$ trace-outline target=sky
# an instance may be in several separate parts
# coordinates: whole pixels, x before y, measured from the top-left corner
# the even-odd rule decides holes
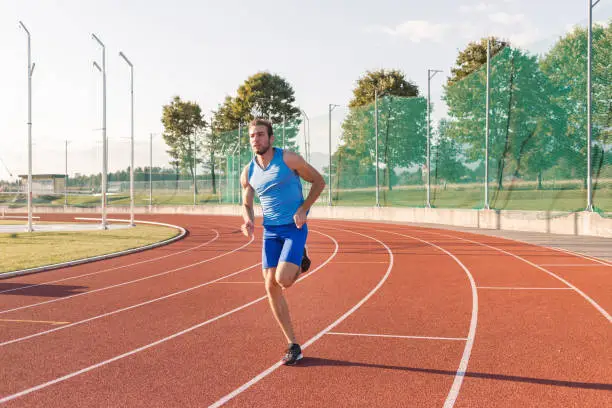
[[[91,37],[94,32],[106,45],[107,95],[107,131],[110,171],[129,166],[130,106],[130,70],[118,54],[121,50],[134,64],[136,167],[149,165],[149,134],[153,134],[154,165],[166,165],[160,118],[162,109],[175,95],[199,103],[207,119],[227,95],[234,96],[239,85],[249,76],[264,70],[282,76],[293,86],[297,104],[309,114],[311,127],[311,152],[327,153],[327,108],[330,103],[342,105],[333,112],[333,149],[337,146],[341,120],[358,78],[370,69],[399,69],[418,86],[422,96],[427,93],[427,68],[444,71],[431,80],[431,97],[434,122],[446,114],[440,99],[443,85],[458,54],[469,43],[489,34],[509,39],[514,45],[541,54],[575,25],[587,26],[587,1],[581,0],[381,0],[375,1],[353,0],[261,0],[257,2],[242,0],[176,0],[172,2],[155,0],[0,0],[0,180],[14,179],[18,174],[27,174],[28,97],[27,90],[27,34],[18,24],[21,20],[31,33],[31,54],[35,67],[32,78],[33,173],[64,173],[66,140],[68,140],[68,174],[87,174],[101,171],[102,77],[92,64],[102,62],[102,49]],[[593,21],[606,22],[612,15],[612,0],[603,0],[594,8]]]

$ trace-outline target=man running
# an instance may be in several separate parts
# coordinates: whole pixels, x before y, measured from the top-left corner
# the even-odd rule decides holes
[[[255,119],[250,123],[249,130],[250,143],[255,155],[250,163],[246,165],[241,175],[241,183],[243,190],[243,215],[244,223],[241,227],[243,234],[248,237],[254,236],[254,192],[258,195],[262,206],[264,231],[263,236],[262,261],[263,274],[270,307],[289,344],[286,354],[283,359],[284,364],[293,365],[303,357],[300,345],[296,341],[286,300],[282,291],[294,283],[301,272],[307,271],[311,263],[305,251],[305,245],[308,233],[307,216],[310,209],[325,187],[325,182],[321,174],[299,155],[293,152],[273,147],[274,137],[271,122],[263,119]],[[312,184],[309,194],[304,201],[300,177]]]

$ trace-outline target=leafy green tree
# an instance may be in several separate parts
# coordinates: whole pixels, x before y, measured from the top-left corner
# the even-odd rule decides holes
[[[465,166],[463,156],[461,150],[461,146],[454,140],[448,136],[447,131],[449,125],[448,121],[443,119],[439,124],[438,137],[432,141],[432,156],[431,160],[432,166],[432,180],[435,180],[434,183],[444,182],[458,182],[464,180],[470,170]]]
[[[254,118],[260,117],[272,120],[277,146],[284,146],[292,151],[297,149],[296,138],[299,130],[301,111],[295,104],[294,90],[287,80],[278,75],[265,72],[260,72],[249,77],[238,88],[235,97],[227,96],[225,100],[216,111],[214,117],[215,127],[219,134],[219,142],[224,148],[224,154],[231,153],[236,147],[239,126],[242,125],[241,146],[248,146],[248,131],[245,126]],[[285,124],[284,131],[285,136],[283,140],[283,120]],[[251,157],[247,152],[246,156]]]
[[[207,123],[202,114],[200,106],[196,102],[184,101],[178,96],[175,96],[170,104],[164,105],[162,111],[162,123],[164,127],[163,138],[169,148],[167,152],[171,158],[170,164],[180,171],[187,173],[193,178],[196,164],[202,162],[201,158],[196,157],[202,150],[203,141],[201,136]]]
[[[487,50],[487,38],[483,38],[477,42],[470,42],[465,49],[459,52],[456,60],[455,67],[451,68],[451,75],[447,81],[447,86],[455,83],[467,77],[481,68],[486,62],[487,58],[486,54]],[[491,55],[492,57],[496,55],[504,48],[510,45],[508,42],[495,37],[491,37]]]
[[[490,84],[491,90],[489,120],[489,163],[490,175],[497,183],[495,194],[504,188],[504,180],[539,174],[546,169],[554,165],[559,153],[559,146],[554,143],[554,136],[565,124],[564,114],[550,100],[552,90],[548,78],[540,71],[537,58],[517,49],[506,47],[492,58]],[[483,161],[485,154],[485,126],[486,68],[481,68],[458,82],[444,86],[444,98],[449,108],[450,120],[445,134],[463,147],[468,161],[473,162]]]
[[[383,182],[390,190],[395,179],[394,168],[407,167],[423,161],[426,130],[426,101],[422,98],[418,98],[418,89],[415,84],[405,79],[404,74],[397,70],[387,70],[369,71],[357,81],[357,85],[353,91],[353,99],[349,102],[350,111],[342,125],[343,133],[341,141],[342,145],[332,158],[334,162],[351,163],[347,168],[338,165],[338,171],[350,176],[353,180],[359,175],[371,185],[371,176],[375,171],[375,109],[374,104],[376,90],[378,96],[379,162],[383,168]]]
[[[586,155],[587,151],[586,132],[587,123],[586,98],[587,77],[586,73],[587,57],[587,32],[585,28],[576,27],[573,31],[560,39],[542,59],[540,65],[542,70],[547,76],[553,87],[552,101],[566,116],[567,124],[557,135],[569,168],[573,170],[570,177],[582,177],[586,184]],[[593,25],[592,103],[592,134],[594,143],[593,150],[593,173],[596,180],[605,163],[603,152],[610,149],[612,125],[612,71],[610,67],[612,63],[612,19],[607,26]],[[558,169],[563,172],[567,172],[568,167]]]

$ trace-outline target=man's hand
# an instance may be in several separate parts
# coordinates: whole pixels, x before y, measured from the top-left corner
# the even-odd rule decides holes
[[[306,210],[305,210],[301,207],[299,207],[295,214],[293,218],[296,225],[298,229],[301,229],[304,224],[306,223],[307,217]]]
[[[253,236],[254,232],[254,226],[253,222],[249,220],[242,224],[241,228],[242,234],[249,238],[251,238]]]

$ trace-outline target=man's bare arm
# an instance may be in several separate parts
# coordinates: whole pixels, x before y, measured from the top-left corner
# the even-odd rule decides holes
[[[240,180],[243,191],[243,197],[242,214],[244,222],[241,228],[244,235],[249,237],[253,235],[254,227],[254,191],[252,187],[248,182],[248,166],[244,167]]]
[[[306,181],[312,184],[310,191],[301,207],[306,211],[308,211],[318,198],[325,187],[326,183],[322,175],[311,165],[307,162],[299,155],[290,151],[285,151],[283,158],[288,167],[297,172],[300,177]]]

